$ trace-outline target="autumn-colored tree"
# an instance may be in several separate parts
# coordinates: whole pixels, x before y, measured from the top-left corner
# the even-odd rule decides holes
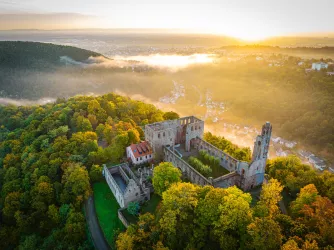
[[[154,168],[153,173],[153,177],[152,181],[155,192],[160,195],[165,191],[174,183],[180,182],[181,180],[181,171],[177,168],[172,165],[172,163],[167,162],[163,162]]]
[[[90,170],[89,173],[90,180],[93,182],[95,182],[99,181],[103,179],[102,172],[102,167],[98,165],[93,165]]]
[[[282,198],[281,193],[283,189],[283,188],[280,184],[276,179],[270,179],[268,183],[262,185],[262,189],[260,197],[260,201],[257,204],[257,209],[258,211],[262,209],[263,208],[268,211],[268,215],[270,218],[274,217],[278,214],[280,210],[279,209],[278,203]],[[267,215],[265,211],[265,214],[261,214],[263,215]]]
[[[247,229],[248,233],[252,236],[252,240],[250,244],[250,248],[258,250],[274,250],[279,249],[280,245],[281,245],[282,237],[279,225],[273,220],[268,217],[263,217],[265,218],[255,218],[255,221],[250,224]]]
[[[305,205],[309,205],[315,201],[318,195],[318,192],[314,184],[309,184],[300,190],[300,192],[298,195],[296,200],[292,202],[291,207],[292,213],[297,216],[304,206]]]
[[[301,250],[298,246],[298,244],[292,239],[288,240],[285,244],[284,243],[281,249],[284,250]]]
[[[178,119],[180,118],[178,114],[175,112],[172,111],[164,113],[163,118],[166,120],[173,120]]]

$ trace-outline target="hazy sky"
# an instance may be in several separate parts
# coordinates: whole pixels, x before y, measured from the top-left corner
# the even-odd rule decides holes
[[[170,28],[191,29],[195,31],[211,32],[244,38],[259,38],[276,35],[282,35],[294,33],[315,32],[334,32],[334,0],[208,0],[204,1],[192,0],[171,0],[167,1],[151,0],[56,0],[0,0],[0,29],[39,29],[104,28]]]

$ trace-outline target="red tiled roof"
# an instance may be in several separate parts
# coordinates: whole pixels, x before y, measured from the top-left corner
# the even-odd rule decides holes
[[[152,154],[153,152],[148,142],[146,141],[136,144],[134,144],[130,145],[130,148],[135,158],[136,158]]]

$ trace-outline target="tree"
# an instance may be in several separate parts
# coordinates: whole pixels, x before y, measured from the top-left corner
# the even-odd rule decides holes
[[[163,118],[166,120],[173,120],[178,119],[180,118],[178,114],[175,112],[172,111],[164,113]]]
[[[69,216],[66,222],[65,227],[66,236],[67,240],[72,241],[72,242],[77,244],[82,242],[85,238],[85,230],[86,222],[84,217],[82,213],[76,212],[70,212]]]
[[[140,142],[140,136],[139,132],[135,129],[131,129],[127,131],[129,140],[128,143],[131,144],[135,144],[139,142]]]
[[[260,201],[258,202],[258,206],[264,206],[267,210],[268,208],[269,217],[271,218],[278,214],[279,212],[278,202],[282,199],[281,193],[283,189],[283,188],[280,184],[276,179],[270,179],[268,183],[269,184],[264,184],[262,185],[262,189],[260,197]]]
[[[154,168],[153,173],[153,177],[152,182],[155,192],[160,195],[165,191],[174,183],[180,182],[181,180],[181,171],[172,165],[172,163],[167,162],[163,162],[158,165],[158,166]]]
[[[224,234],[231,234],[241,238],[240,244],[244,244],[244,236],[248,226],[252,219],[252,211],[250,205],[252,199],[250,194],[244,192],[237,188],[238,187],[233,186],[226,189],[227,194],[224,197],[224,201],[217,208],[220,213],[219,220],[214,223],[215,229],[215,234],[220,240],[220,244],[224,243]]]
[[[90,184],[89,179],[88,173],[86,169],[78,164],[70,164],[65,170],[62,180],[63,186],[64,184],[64,190],[62,194],[62,199],[64,203],[69,202],[78,202],[78,204],[80,204],[86,199],[87,199],[91,192]]]
[[[10,167],[6,170],[4,178],[5,183],[6,182],[8,182],[18,179],[20,175],[20,171],[16,168],[14,167]]]
[[[308,230],[312,232],[316,232],[321,236],[321,241],[325,243],[324,245],[334,245],[334,204],[326,197],[318,196],[312,204],[304,204],[304,205],[300,212],[302,217],[298,219],[305,225],[306,225]]]
[[[120,250],[133,250],[134,248],[134,237],[128,234],[130,233],[126,232],[124,233],[120,233],[116,242],[117,249]]]
[[[260,250],[274,250],[279,249],[280,245],[281,245],[282,237],[279,225],[273,220],[268,217],[264,217],[266,218],[255,218],[255,221],[250,224],[247,228],[248,233],[251,235],[252,239],[251,245],[253,249]]]
[[[135,216],[138,215],[140,208],[140,206],[138,202],[130,202],[128,205],[127,210],[130,214]]]
[[[301,250],[298,246],[298,244],[292,239],[288,240],[282,247],[282,250]]]
[[[8,217],[13,217],[16,211],[20,209],[21,204],[20,203],[20,198],[21,194],[18,192],[12,192],[7,195],[5,199],[3,211],[3,214]]]
[[[77,131],[84,132],[88,131],[92,131],[93,129],[92,125],[89,119],[86,118],[82,116],[78,116],[76,120],[76,125]]]
[[[38,239],[38,237],[34,234],[26,237],[25,238],[25,239],[19,247],[19,250],[33,250],[37,249]]]
[[[318,195],[318,192],[314,184],[309,184],[300,190],[300,192],[298,195],[296,200],[292,202],[291,206],[292,212],[294,215],[298,215],[298,214],[304,206],[305,205],[309,205],[315,201]]]
[[[93,165],[90,170],[89,173],[90,180],[93,182],[97,182],[102,180],[103,179],[102,172],[102,167],[98,165]]]

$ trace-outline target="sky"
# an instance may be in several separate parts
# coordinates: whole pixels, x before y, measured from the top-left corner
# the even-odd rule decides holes
[[[100,28],[104,29],[113,28],[148,28],[171,29],[183,29],[195,32],[202,32],[226,35],[251,40],[266,38],[272,36],[278,36],[305,33],[319,33],[334,32],[334,0],[228,0],[208,0],[204,1],[192,0],[172,0],[166,1],[150,0],[40,0],[0,0],[0,30],[21,29],[69,29]]]

